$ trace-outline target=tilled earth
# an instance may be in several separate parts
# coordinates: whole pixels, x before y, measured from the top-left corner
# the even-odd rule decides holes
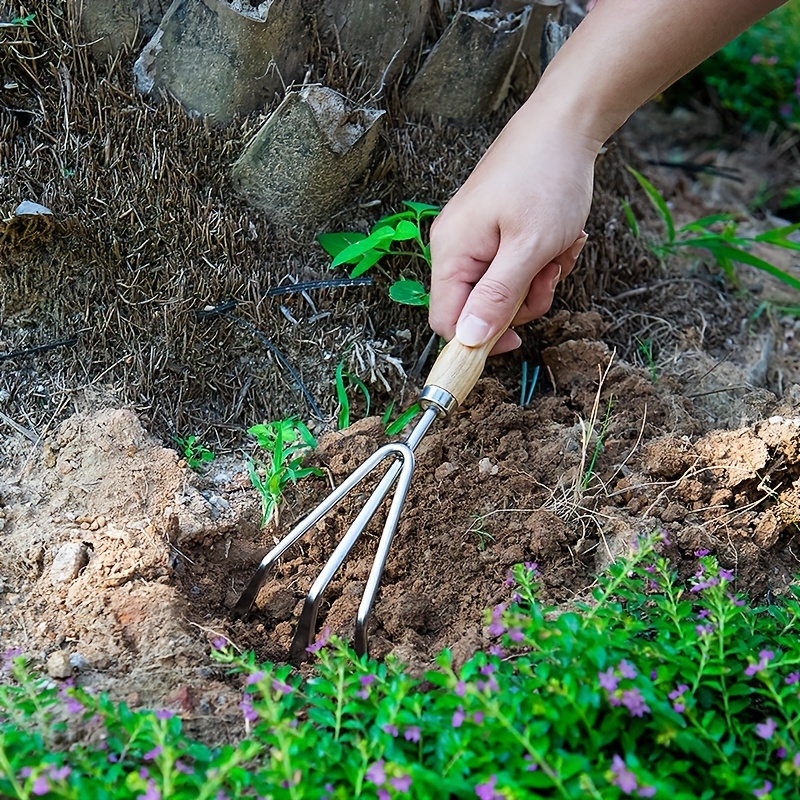
[[[677,568],[690,572],[698,549],[709,549],[736,571],[738,585],[756,597],[786,589],[796,571],[800,510],[800,387],[792,383],[780,399],[765,390],[739,392],[724,409],[726,419],[741,421],[708,430],[708,419],[724,411],[698,351],[693,397],[666,372],[653,381],[649,371],[618,358],[602,340],[602,320],[591,313],[564,315],[553,325],[563,334],[541,353],[548,380],[529,407],[520,407],[498,381],[482,379],[462,410],[434,427],[419,447],[413,484],[388,562],[371,625],[372,654],[381,657],[392,651],[417,672],[429,666],[441,647],[450,647],[459,662],[487,643],[483,611],[509,593],[504,581],[515,562],[536,561],[542,574],[542,600],[564,604],[588,591],[598,570],[642,533],[664,528]],[[323,437],[312,459],[329,477],[305,479],[289,491],[277,526],[259,530],[260,509],[241,457],[228,456],[201,477],[187,468],[176,453],[147,434],[132,411],[112,408],[79,412],[61,425],[38,451],[20,438],[14,470],[2,475],[2,640],[48,662],[52,674],[71,673],[135,704],[169,704],[198,721],[235,702],[236,694],[208,659],[209,643],[220,635],[271,660],[285,660],[303,596],[365,495],[357,495],[306,535],[265,584],[251,619],[232,621],[230,611],[262,555],[288,527],[385,440],[380,419],[370,418]],[[324,596],[319,625],[350,637],[380,528],[374,528],[361,540]],[[744,348],[726,366],[745,372]]]

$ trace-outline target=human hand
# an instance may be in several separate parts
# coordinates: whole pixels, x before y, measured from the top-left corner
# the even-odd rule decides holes
[[[586,239],[583,229],[591,204],[594,162],[601,143],[554,124],[549,117],[536,118],[525,107],[508,124],[457,193],[449,201],[431,228],[432,276],[429,319],[432,329],[449,340],[455,336],[464,344],[477,347],[502,332],[492,352],[499,353],[518,348],[521,339],[508,326],[523,324],[548,312],[557,283],[571,272]]]

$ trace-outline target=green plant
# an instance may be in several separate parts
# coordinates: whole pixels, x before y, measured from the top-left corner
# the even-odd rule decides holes
[[[733,215],[723,213],[706,216],[676,228],[672,214],[664,198],[651,182],[633,168],[627,167],[628,171],[634,176],[664,223],[666,234],[666,239],[648,242],[651,251],[661,259],[684,248],[706,250],[735,287],[739,286],[734,264],[747,264],[773,276],[792,288],[800,290],[800,280],[765,260],[751,253],[749,249],[753,244],[764,244],[800,252],[800,244],[788,238],[790,234],[800,229],[800,223],[785,226],[769,230],[753,237],[737,236],[738,221]],[[635,235],[639,236],[640,230],[629,203],[623,200],[623,210]]]
[[[180,450],[188,466],[192,469],[197,470],[203,465],[212,462],[215,457],[214,452],[201,443],[196,435],[190,435],[185,437],[175,436],[173,438]]]
[[[382,416],[382,421],[386,434],[390,436],[395,436],[402,432],[405,427],[412,422],[415,417],[422,411],[421,407],[419,403],[415,403],[410,406],[393,421],[390,419],[394,408],[394,401],[392,401]]]
[[[359,378],[351,373],[344,371],[344,363],[342,360],[337,366],[335,372],[335,389],[340,408],[337,416],[338,430],[346,429],[351,424],[350,409],[350,402],[345,381],[359,389],[364,397],[366,406],[365,412],[365,416],[369,415],[371,404],[370,392],[364,382]]]
[[[478,542],[478,551],[485,552],[488,542],[495,542],[495,537],[485,529],[485,525],[486,521],[483,515],[476,513],[472,515],[472,522],[466,532],[465,538],[471,535],[476,535]]]
[[[35,19],[37,15],[33,12],[27,14],[23,17],[15,17],[11,19],[9,25],[11,26],[28,27]]]
[[[675,88],[678,93],[701,80],[710,87],[723,107],[736,114],[749,129],[766,130],[772,125],[800,126],[800,6],[794,1],[780,7],[724,47],[700,66]]]
[[[294,417],[288,418],[254,426],[248,429],[248,433],[255,437],[259,446],[265,450],[268,456],[266,460],[248,458],[248,471],[251,482],[260,495],[262,508],[262,526],[266,526],[278,518],[278,510],[286,485],[311,475],[320,476],[325,475],[320,468],[301,465],[304,459],[316,446],[316,441],[306,425]]]
[[[0,687],[0,797],[82,800],[179,800],[258,796],[280,800],[365,798],[460,800],[674,798],[678,800],[759,797],[765,800],[789,800],[800,793],[800,602],[797,588],[770,606],[753,606],[734,589],[736,576],[706,551],[697,551],[696,574],[683,581],[660,550],[669,544],[661,531],[633,541],[633,549],[601,575],[591,597],[562,609],[540,605],[537,564],[517,564],[507,577],[508,598],[486,613],[486,632],[494,644],[456,669],[447,650],[437,658],[437,668],[413,679],[391,658],[381,663],[358,657],[325,630],[310,648],[318,660],[304,679],[287,665],[259,664],[252,653],[239,654],[223,640],[215,641],[215,658],[242,682],[241,729],[231,744],[203,745],[186,735],[180,719],[170,711],[136,712],[103,696],[36,677],[19,654],[7,653],[2,662],[7,678]]]
[[[350,277],[357,278],[389,256],[405,256],[421,260],[430,268],[431,263],[430,246],[424,239],[424,222],[436,216],[440,209],[436,206],[404,200],[406,210],[383,217],[374,224],[368,235],[357,232],[322,233],[317,240],[326,252],[333,257],[331,269],[347,264],[351,266]],[[419,280],[402,279],[394,282],[389,289],[389,294],[392,299],[402,304],[428,306],[428,294]]]
[[[642,339],[636,338],[637,348],[649,372],[651,381],[656,384],[658,377],[658,371],[655,362],[653,352],[653,339],[649,337]]]

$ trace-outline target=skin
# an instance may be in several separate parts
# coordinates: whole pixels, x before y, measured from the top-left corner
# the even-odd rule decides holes
[[[449,340],[455,336],[464,344],[477,347],[504,330],[492,353],[509,351],[520,345],[519,335],[508,327],[523,324],[548,312],[557,284],[572,271],[586,239],[583,229],[591,207],[595,159],[606,141],[638,108],[780,4],[775,0],[599,0],[548,67],[534,92],[495,140],[464,184],[444,208],[431,229],[432,277],[429,318],[432,329]]]

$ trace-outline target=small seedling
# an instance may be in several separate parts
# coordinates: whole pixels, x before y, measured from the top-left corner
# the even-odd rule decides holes
[[[531,372],[530,379],[528,375],[528,364],[526,360],[522,365],[522,373],[520,399],[520,405],[524,407],[530,405],[540,371],[539,365],[536,365]]]
[[[213,461],[215,457],[214,452],[200,442],[197,436],[190,435],[186,437],[174,436],[173,438],[180,450],[188,466],[194,470],[198,470],[202,465],[207,464]]]
[[[648,369],[652,383],[656,383],[658,377],[658,373],[653,354],[653,341],[650,337],[643,339],[636,337],[637,348],[642,358]]]
[[[647,243],[653,253],[662,259],[684,248],[700,249],[708,251],[734,287],[740,287],[734,264],[747,264],[767,273],[800,292],[800,280],[766,260],[751,253],[749,249],[753,244],[766,244],[794,251],[800,251],[800,244],[787,237],[800,229],[800,223],[779,227],[751,237],[737,236],[738,221],[735,215],[723,213],[706,216],[676,228],[672,214],[664,198],[648,179],[629,166],[628,171],[634,176],[664,223],[667,238],[657,241]],[[639,229],[629,203],[623,201],[623,209],[635,235],[639,236]]]
[[[476,513],[472,515],[473,520],[464,537],[474,534],[477,538],[478,542],[477,547],[480,552],[485,552],[489,542],[494,542],[496,538],[485,529],[485,516]]]
[[[391,417],[394,407],[394,402],[392,401],[382,416],[382,423],[384,426],[386,434],[390,436],[395,436],[402,432],[405,427],[412,422],[415,417],[421,412],[421,406],[417,403],[412,405],[393,421],[391,421]]]
[[[586,491],[592,479],[598,458],[603,448],[611,417],[614,397],[610,396],[606,407],[606,411],[599,430],[597,434],[594,448],[588,465],[581,480],[581,490]],[[586,431],[587,444],[593,429],[592,425],[592,430]]]
[[[365,416],[369,415],[371,404],[370,392],[364,382],[359,378],[351,373],[344,371],[344,362],[340,361],[336,368],[335,375],[335,386],[337,398],[340,408],[337,419],[338,429],[342,430],[350,426],[351,422],[351,407],[347,389],[346,383],[356,387],[363,395],[366,403]]]
[[[11,19],[10,25],[14,26],[27,27],[35,20],[36,16],[35,12],[31,12],[23,17],[16,17]]]
[[[404,201],[405,210],[382,218],[375,223],[368,235],[357,232],[338,232],[321,234],[317,241],[332,258],[331,269],[345,265],[351,266],[350,277],[357,278],[389,256],[403,256],[422,260],[430,270],[431,263],[430,246],[425,240],[423,234],[424,222],[436,216],[440,209],[436,206],[408,201]],[[418,280],[402,279],[396,281],[390,286],[389,294],[392,299],[401,304],[427,306],[430,299],[422,283]]]
[[[302,467],[303,460],[316,446],[316,441],[306,425],[297,419],[291,417],[265,424],[261,424],[251,427],[247,432],[255,437],[258,443],[267,453],[269,457],[265,461],[248,458],[248,471],[251,482],[260,495],[262,508],[262,526],[266,526],[278,518],[278,510],[286,485],[312,475],[320,476],[324,474],[318,467]]]

